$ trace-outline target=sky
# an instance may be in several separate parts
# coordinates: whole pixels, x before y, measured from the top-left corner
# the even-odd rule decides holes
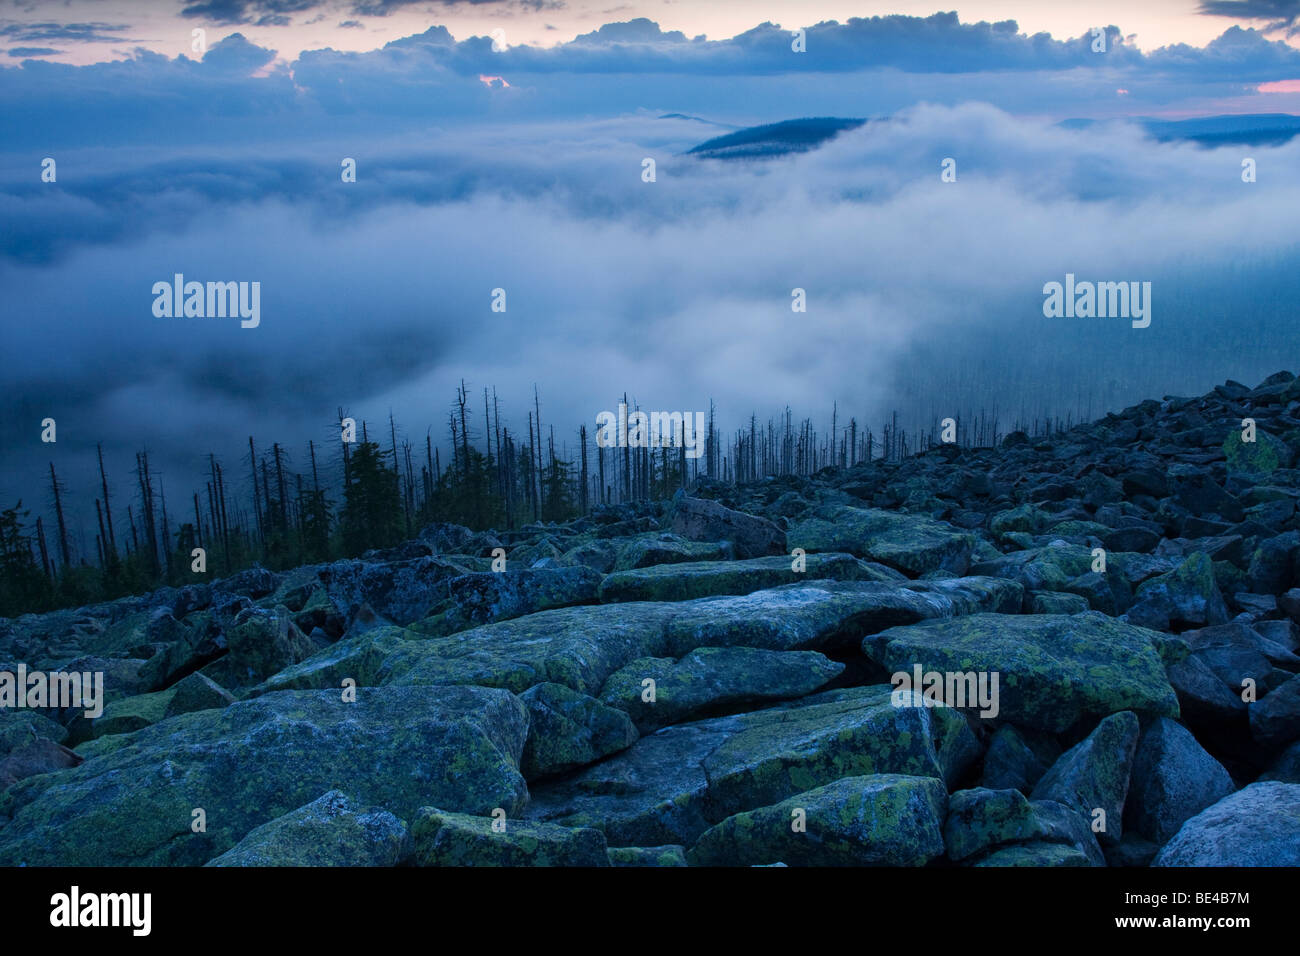
[[[1092,27],[1118,24],[1141,50],[1177,44],[1203,46],[1231,25],[1289,28],[1295,23],[1296,7],[1285,0],[1223,0],[1203,3],[1196,0],[1098,0],[1087,4],[1030,0],[998,0],[938,6],[931,0],[868,2],[845,0],[640,0],[623,4],[615,0],[302,0],[150,0],[63,0],[59,2],[8,0],[1,28],[14,46],[59,51],[39,55],[65,62],[88,63],[123,56],[138,47],[169,56],[189,52],[192,28],[237,28],[254,43],[278,50],[289,61],[305,50],[327,47],[343,51],[362,52],[440,24],[459,39],[504,30],[506,43],[546,46],[567,42],[608,22],[649,18],[666,30],[718,40],[740,35],[762,21],[793,29],[827,21],[895,14],[924,17],[939,11],[955,11],[963,22],[1015,20],[1026,34],[1049,33],[1059,39],[1086,35]]]
[[[80,0],[38,5],[4,2],[0,35],[10,46],[63,51],[10,57],[0,73],[0,353],[0,501],[49,515],[48,466],[54,461],[93,553],[94,448],[100,441],[123,503],[136,451],[146,447],[172,499],[188,500],[212,451],[242,483],[248,439],[285,445],[295,467],[306,468],[307,441],[335,441],[339,407],[374,426],[394,414],[402,441],[443,443],[456,386],[496,388],[511,431],[523,431],[535,384],[561,447],[626,392],[647,409],[696,412],[715,402],[727,428],[792,409],[828,428],[832,408],[876,429],[893,408],[915,424],[996,405],[1003,422],[1052,412],[1097,415],[1152,396],[1200,393],[1230,377],[1253,385],[1300,353],[1296,322],[1300,139],[1280,145],[1207,147],[1153,139],[1132,118],[1300,112],[1296,5],[1285,1],[1142,5],[982,3],[942,12],[908,3],[421,4],[264,0],[178,4]],[[734,128],[813,115],[873,119],[815,150],[762,162],[701,161],[688,150]],[[1045,318],[1042,287],[1070,273],[1083,280],[1152,282],[1153,322]],[[155,317],[153,285],[179,273],[194,281],[259,281],[262,322]],[[791,24],[807,23],[806,52],[792,51]],[[1106,24],[1106,51],[1093,51],[1090,23]],[[193,25],[206,23],[206,49],[188,48]],[[57,420],[57,444],[39,441],[44,418]],[[806,290],[807,312],[790,310],[794,288]],[[492,311],[493,289],[506,290],[507,311]],[[343,182],[343,160],[356,160],[356,182]],[[945,158],[955,160],[956,181],[940,178]]]

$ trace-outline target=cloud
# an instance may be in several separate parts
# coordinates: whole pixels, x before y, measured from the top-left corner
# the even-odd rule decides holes
[[[352,8],[353,14],[384,17],[411,6],[451,8],[466,6],[510,6],[535,11],[563,9],[566,5],[564,0],[360,0]]]
[[[1198,8],[1198,13],[1211,16],[1228,17],[1238,20],[1267,21],[1262,30],[1267,33],[1283,32],[1288,36],[1300,34],[1300,0],[1205,0]]]
[[[1092,54],[1089,40],[1022,35],[1012,22],[965,24],[946,15],[858,19],[809,27],[807,54],[791,52],[789,31],[767,23],[726,42],[689,38],[643,19],[610,25],[550,50],[515,46],[494,54],[489,37],[457,39],[440,26],[365,53],[312,50],[288,65],[236,32],[196,59],[137,51],[128,59],[82,67],[32,60],[0,70],[0,107],[10,122],[0,160],[0,283],[15,321],[0,324],[2,394],[0,495],[38,503],[51,449],[34,439],[46,414],[59,420],[59,467],[84,518],[98,439],[121,475],[142,445],[182,497],[211,449],[236,473],[250,433],[304,456],[306,439],[329,440],[336,408],[439,436],[455,384],[497,385],[514,428],[537,382],[559,443],[625,391],[653,409],[707,408],[712,397],[729,423],[789,406],[822,422],[832,406],[876,425],[895,402],[910,427],[987,402],[1009,419],[1058,411],[1098,412],[1166,392],[1198,393],[1224,377],[1258,381],[1300,344],[1292,313],[1299,255],[1294,230],[1300,143],[1253,148],[1260,181],[1240,182],[1240,151],[1157,142],[1125,122],[1070,129],[1021,114],[1093,115],[1123,87],[1126,110],[1170,108],[1300,73],[1300,51],[1236,25],[1204,48],[1174,46],[1143,54],[1112,37],[1106,55]],[[705,162],[682,154],[724,125],[832,115],[880,118],[809,153],[763,164]],[[1043,319],[1041,287],[1072,272],[1081,278],[1153,281],[1153,326]],[[261,281],[263,324],[153,318],[151,285],[178,272],[198,281]],[[287,8],[249,2],[220,8],[233,17],[290,16]],[[58,183],[41,183],[34,157],[57,157]],[[958,182],[940,183],[939,161],[957,158]],[[508,289],[508,312],[489,311],[490,290]],[[789,311],[793,287],[808,290],[809,312]],[[340,182],[341,158],[357,159],[357,183]],[[643,158],[657,160],[656,182],[641,181]]]
[[[204,0],[184,6],[180,12],[183,17],[199,19],[222,25],[252,24],[258,26],[287,26],[290,22],[289,14],[309,11],[321,5],[321,0]]]
[[[57,49],[46,47],[12,47],[7,52],[8,56],[16,58],[39,57],[55,55],[63,52]]]
[[[11,21],[0,21],[0,38],[13,42],[114,43],[123,42],[129,38],[119,35],[129,29],[129,25],[97,22],[58,23],[54,22],[22,23]]]
[[[12,147],[50,149],[92,142],[127,144],[147,140],[149,128],[182,127],[193,142],[320,137],[337,121],[405,130],[431,122],[456,124],[624,114],[637,110],[690,113],[741,126],[805,115],[880,115],[923,101],[955,104],[968,99],[987,100],[1013,112],[1097,115],[1106,111],[1163,112],[1217,99],[1244,97],[1251,86],[1300,75],[1300,50],[1236,25],[1202,49],[1181,45],[1141,53],[1109,26],[1106,53],[1093,53],[1090,37],[1058,40],[1045,34],[1023,35],[1013,21],[961,23],[954,13],[923,17],[887,16],[815,24],[807,29],[807,53],[792,52],[790,31],[767,22],[728,40],[689,39],[643,18],[609,25],[552,48],[512,46],[495,53],[490,37],[455,38],[441,25],[366,52],[307,50],[291,63],[274,63],[274,51],[250,43],[238,33],[212,46],[200,62],[139,51],[129,59],[77,67],[32,61],[0,72],[0,107],[17,118]],[[304,7],[308,0],[223,0],[210,14],[246,19]],[[484,88],[480,76],[502,76],[510,87]],[[27,47],[36,45],[10,25],[10,41]]]
[[[38,502],[48,450],[33,423],[50,414],[60,422],[59,472],[89,505],[95,441],[105,440],[112,473],[123,474],[143,444],[178,498],[187,494],[211,449],[237,474],[251,433],[260,445],[278,440],[305,462],[307,438],[327,442],[338,405],[375,425],[391,411],[412,436],[441,438],[454,385],[497,386],[511,427],[518,427],[536,381],[559,444],[625,391],[651,409],[705,409],[715,399],[729,429],[754,409],[762,420],[786,405],[824,425],[832,404],[875,428],[895,404],[910,428],[981,404],[999,407],[1003,422],[1053,411],[1097,414],[1152,395],[1199,392],[1225,377],[1258,381],[1300,345],[1291,309],[1300,254],[1292,224],[1300,187],[1279,172],[1300,163],[1300,142],[1254,150],[1260,181],[1241,183],[1238,152],[1158,143],[1127,123],[1068,130],[978,104],[922,106],[844,134],[814,152],[761,164],[701,161],[680,154],[702,137],[698,122],[640,117],[471,127],[445,138],[411,133],[367,147],[354,185],[340,183],[338,157],[358,152],[349,136],[267,152],[236,144],[194,152],[178,143],[156,156],[93,150],[65,157],[58,186],[36,184],[8,195],[25,232],[0,255],[0,280],[17,321],[2,329],[0,384],[11,410],[0,424],[0,492]],[[1070,272],[1084,279],[1153,281],[1153,325],[1136,331],[1123,321],[1044,319],[1041,288]],[[194,280],[262,282],[262,326],[244,331],[236,320],[154,319],[150,286],[177,271]],[[940,183],[940,160],[958,158],[958,182]],[[658,158],[657,182],[641,181],[643,156]],[[491,289],[507,289],[507,313],[490,311]],[[808,312],[790,312],[792,288],[807,290]],[[63,170],[95,169],[83,183]]]

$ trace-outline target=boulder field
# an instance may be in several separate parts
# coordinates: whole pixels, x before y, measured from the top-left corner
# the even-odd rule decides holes
[[[437,524],[396,549],[278,573],[260,567],[116,602],[0,621],[0,674],[77,671],[102,678],[103,708],[0,706],[0,865],[421,866],[1300,866],[1300,380],[1282,371],[1253,388],[1230,381],[1202,397],[1157,399],[1047,437],[1012,432],[995,449],[940,445],[916,456],[735,485],[705,480],[670,501],[602,505],[580,519],[490,533]]]

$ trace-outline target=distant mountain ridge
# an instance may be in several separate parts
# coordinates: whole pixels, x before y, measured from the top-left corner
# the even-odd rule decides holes
[[[873,120],[860,118],[808,117],[744,128],[705,141],[687,151],[687,155],[710,159],[764,159],[810,151],[819,147],[844,132],[864,126]],[[1300,117],[1289,114],[1251,114],[1202,117],[1177,121],[1140,118],[1128,120],[1142,126],[1150,136],[1160,142],[1189,141],[1209,147],[1228,145],[1280,145],[1300,134]],[[1069,129],[1086,129],[1102,121],[1080,118],[1063,120],[1057,125]],[[667,115],[682,118],[680,113]]]
[[[860,127],[869,121],[864,119],[825,117],[812,117],[792,120],[746,128],[708,140],[688,151],[688,155],[694,155],[701,158],[736,159],[765,158],[812,150],[844,131]]]

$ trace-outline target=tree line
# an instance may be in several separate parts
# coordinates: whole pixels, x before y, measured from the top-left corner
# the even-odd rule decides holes
[[[893,413],[878,435],[852,417],[845,423],[834,405],[829,430],[818,430],[809,417],[796,421],[790,407],[761,425],[756,415],[726,437],[719,431],[711,401],[701,455],[689,458],[682,443],[665,434],[657,447],[602,447],[586,423],[558,443],[553,424],[543,425],[538,389],[521,434],[503,423],[495,390],[484,388],[481,408],[462,381],[448,416],[445,447],[427,429],[422,448],[399,436],[393,415],[378,434],[363,420],[356,438],[328,449],[309,439],[300,467],[280,442],[259,446],[251,435],[234,475],[210,452],[206,457],[203,486],[182,499],[170,498],[145,449],[138,452],[128,498],[115,494],[98,445],[94,548],[78,547],[70,533],[65,507],[67,489],[50,462],[48,513],[32,517],[21,501],[0,512],[0,617],[74,607],[194,582],[194,549],[202,549],[207,572],[217,577],[257,564],[276,570],[350,557],[399,544],[433,522],[451,522],[479,530],[512,530],[540,522],[564,522],[606,505],[667,498],[704,478],[738,484],[770,475],[810,476],[823,469],[877,460],[896,461],[927,450],[939,441],[940,420],[910,436]],[[955,439],[963,446],[989,446],[1001,439],[997,412],[958,418]],[[1034,435],[1067,430],[1074,419],[1041,418],[1015,427]],[[340,436],[349,419],[339,408]]]

